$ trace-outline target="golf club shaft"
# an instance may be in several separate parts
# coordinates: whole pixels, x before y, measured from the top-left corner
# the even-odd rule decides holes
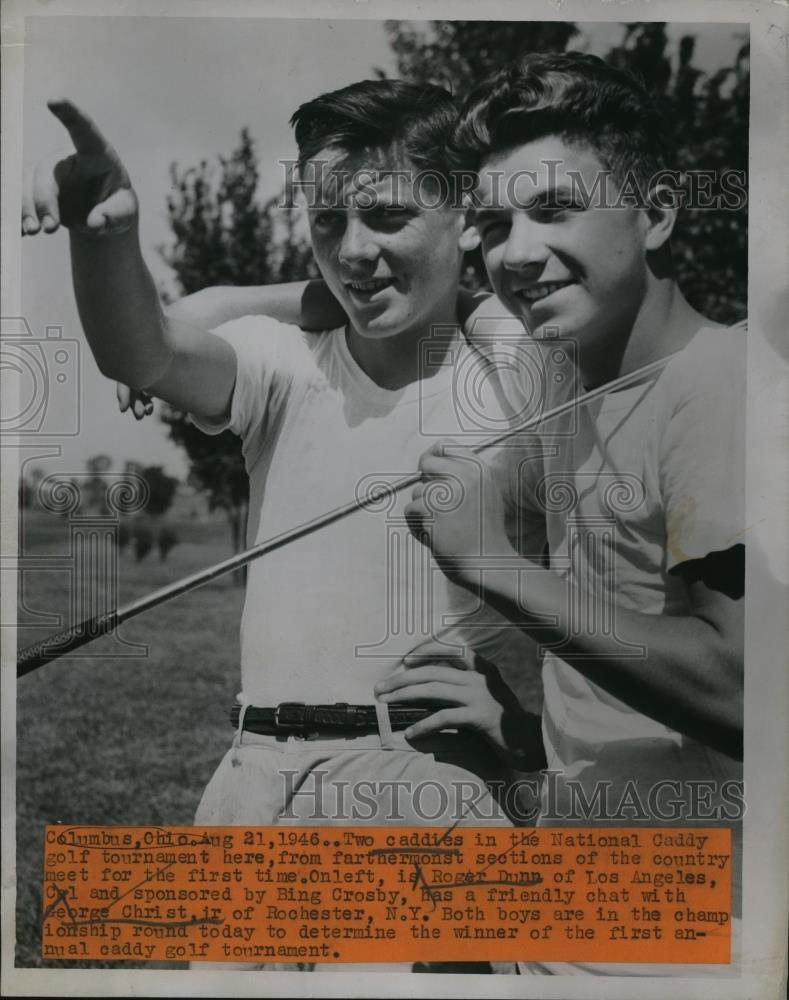
[[[140,614],[218,578],[348,516],[372,506],[416,484],[421,478],[421,473],[412,473],[389,484],[381,484],[365,496],[353,500],[312,520],[257,544],[220,562],[174,582],[122,607],[80,622],[27,647],[19,653],[17,661],[17,677],[25,676],[45,663],[70,653]],[[472,447],[472,451],[478,454],[568,412],[577,406],[586,405],[611,392],[630,386],[660,371],[670,359],[669,355],[562,403]]]

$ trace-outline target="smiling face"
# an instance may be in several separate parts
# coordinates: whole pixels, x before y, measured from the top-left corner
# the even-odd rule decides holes
[[[545,327],[557,328],[561,336],[577,339],[579,349],[600,347],[627,335],[632,327],[647,288],[646,237],[648,226],[646,212],[631,206],[613,207],[605,203],[605,192],[616,194],[616,183],[600,184],[606,168],[588,146],[570,145],[556,136],[546,136],[486,160],[481,169],[477,195],[476,223],[489,276],[497,294],[512,312],[522,318],[530,332],[538,338]]]
[[[441,192],[427,178],[420,184],[418,169],[393,151],[350,156],[335,148],[327,148],[306,164],[304,175],[315,179],[315,194],[308,211],[312,246],[322,276],[347,313],[355,332],[365,339],[389,338],[403,334],[426,332],[431,324],[453,320],[462,252],[458,243],[464,228],[463,213],[439,201]]]

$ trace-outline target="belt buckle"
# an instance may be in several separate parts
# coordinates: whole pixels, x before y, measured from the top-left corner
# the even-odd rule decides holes
[[[276,706],[274,712],[274,724],[277,729],[304,729],[306,718],[306,704],[297,702],[283,702]]]

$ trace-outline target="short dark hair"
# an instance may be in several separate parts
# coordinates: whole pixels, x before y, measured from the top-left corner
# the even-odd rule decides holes
[[[575,52],[558,54],[533,54],[502,70],[474,89],[465,101],[449,143],[450,160],[455,169],[477,171],[486,159],[547,135],[557,135],[566,141],[588,145],[620,184],[632,172],[642,191],[646,192],[654,175],[674,164],[664,114],[646,89],[635,77],[612,66],[596,56]]]
[[[416,167],[449,176],[446,145],[457,118],[457,106],[451,94],[441,87],[428,84],[413,84],[398,80],[365,80],[320,96],[300,106],[292,116],[290,124],[294,127],[300,166],[328,146],[337,146],[350,153],[384,149],[396,144]]]

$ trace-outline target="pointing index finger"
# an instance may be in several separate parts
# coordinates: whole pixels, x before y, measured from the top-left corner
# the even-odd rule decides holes
[[[87,154],[97,154],[104,153],[108,148],[108,143],[93,121],[74,104],[70,101],[65,99],[47,101],[50,110],[58,119],[68,131],[77,152]]]

